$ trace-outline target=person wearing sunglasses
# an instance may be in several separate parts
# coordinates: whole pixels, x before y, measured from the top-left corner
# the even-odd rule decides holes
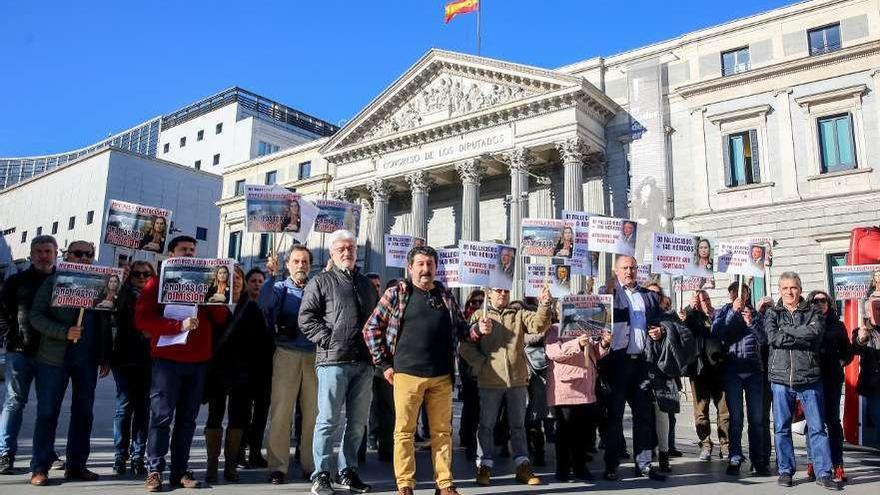
[[[836,310],[834,303],[826,292],[819,290],[809,292],[807,299],[825,318],[825,330],[822,336],[822,344],[820,354],[824,415],[827,430],[833,468],[832,479],[839,483],[845,483],[846,477],[843,465],[843,433],[840,418],[840,402],[844,379],[844,369],[853,359],[853,350],[848,333]],[[816,477],[813,462],[808,462],[807,467],[807,476],[814,482]],[[809,459],[810,445],[807,441],[807,453]]]
[[[55,436],[63,399],[68,386],[72,383],[72,390],[67,443],[67,462],[65,477],[68,481],[95,481],[99,476],[86,467],[90,451],[90,439],[93,421],[93,409],[97,379],[108,376],[112,338],[110,313],[106,311],[85,311],[83,321],[78,325],[79,310],[74,308],[52,307],[51,302],[56,274],[46,278],[36,295],[30,315],[32,325],[41,335],[37,359],[36,389],[37,393],[37,426],[34,430],[31,485],[44,486],[48,484],[47,472],[54,457]],[[65,261],[92,265],[95,255],[95,246],[89,241],[73,241],[65,254]]]
[[[479,424],[479,395],[477,381],[472,369],[461,356],[457,355],[459,375],[461,385],[458,398],[462,401],[462,410],[460,419],[459,434],[461,444],[465,449],[465,456],[468,461],[475,461],[477,453],[477,431]],[[483,306],[486,295],[484,291],[477,289],[469,295],[463,310],[465,321],[469,321],[472,314]]]
[[[135,304],[148,279],[155,275],[155,270],[149,261],[138,260],[131,263],[127,276],[119,292],[116,310],[113,315],[114,333],[110,364],[116,387],[116,409],[113,426],[115,457],[113,468],[114,474],[121,476],[127,473],[127,461],[131,459],[131,474],[146,477],[145,454],[148,431],[151,364],[149,339],[134,327]]]

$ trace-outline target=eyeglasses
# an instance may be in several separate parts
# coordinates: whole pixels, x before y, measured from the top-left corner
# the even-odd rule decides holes
[[[151,276],[152,274],[151,272],[147,271],[131,271],[129,276],[133,278],[138,277],[147,278]]]
[[[334,248],[334,251],[337,253],[351,252],[355,252],[357,247],[353,246],[342,246],[340,247]]]
[[[821,304],[826,304],[828,303],[828,299],[826,298],[815,298],[812,300],[812,304],[816,305]]]
[[[492,291],[498,294],[505,294],[510,292],[509,290],[503,289],[496,288],[492,289]]]
[[[75,257],[82,258],[93,258],[94,256],[94,252],[92,251],[70,250],[72,251],[68,251],[69,254]]]

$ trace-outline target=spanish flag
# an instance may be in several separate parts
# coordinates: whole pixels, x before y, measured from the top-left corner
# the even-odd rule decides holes
[[[445,7],[445,23],[449,23],[456,15],[473,12],[479,9],[479,0],[454,0],[447,3]]]

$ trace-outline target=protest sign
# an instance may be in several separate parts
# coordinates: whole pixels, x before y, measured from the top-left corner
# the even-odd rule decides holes
[[[232,288],[234,260],[228,259],[211,259],[184,257],[173,257],[166,260],[162,263],[160,276],[159,303],[164,304],[232,304]]]
[[[703,277],[707,278],[711,277],[714,264],[712,256],[712,243],[709,239],[685,234],[679,234],[656,232],[653,235],[652,260],[652,272],[677,276],[686,275]]]
[[[318,212],[317,207],[299,194],[288,190],[280,186],[252,185],[245,185],[246,232],[281,232],[289,234],[300,243],[306,243],[313,229]]]
[[[51,306],[103,310],[114,310],[121,286],[124,273],[123,269],[117,268],[60,261],[56,267],[56,276],[51,297]]]
[[[764,277],[764,264],[766,257],[766,247],[759,244],[738,243],[728,242],[721,242],[717,244],[715,268],[717,272],[756,277]]]
[[[593,216],[589,218],[588,237],[589,249],[593,251],[632,256],[634,255],[637,235],[637,225],[634,221],[618,218]]]
[[[576,247],[574,252],[574,256],[570,259],[566,259],[566,262],[570,265],[572,274],[577,275],[582,275],[590,277],[594,277],[598,276],[599,268],[599,253],[591,251],[584,250],[582,255]]]
[[[385,244],[385,258],[387,267],[407,268],[407,257],[410,251],[413,247],[425,245],[425,239],[407,235],[385,234],[384,238]]]
[[[773,237],[764,235],[757,235],[740,238],[733,241],[738,243],[763,246],[765,250],[765,259],[764,266],[768,267],[772,266],[772,252],[775,241]],[[765,275],[761,275],[762,278]]]
[[[875,264],[871,265],[852,265],[836,266],[832,267],[832,283],[835,299],[839,300],[856,299],[865,299],[875,291],[880,289],[880,264]]]
[[[462,285],[468,285],[504,289],[510,290],[512,287],[516,256],[516,249],[511,246],[493,243],[470,241],[459,241],[459,280]]]
[[[571,293],[571,266],[562,264],[527,264],[525,267],[525,276],[524,293],[526,297],[539,297],[545,284],[548,283],[551,294],[554,298],[559,298]],[[549,268],[549,274],[546,272]]]
[[[704,289],[710,289],[714,288],[714,279],[710,278],[694,276],[685,276],[681,277],[677,277],[673,279],[673,291],[675,292],[692,291]]]
[[[597,339],[601,337],[602,333],[606,330],[612,331],[613,325],[613,295],[571,295],[563,297],[560,301],[562,306],[559,339],[566,340],[573,339],[585,334]]]
[[[659,275],[652,273],[652,263],[643,263],[637,265],[637,269],[636,280],[637,284],[644,286],[649,284],[654,283],[659,281]]]
[[[521,230],[521,238],[522,256],[539,256],[550,257],[554,256],[565,257],[571,257],[574,244],[574,234],[571,226],[567,226],[563,220],[547,219],[529,219],[522,219]]]
[[[357,204],[334,200],[327,200],[321,199],[314,201],[318,211],[315,221],[315,232],[322,233],[330,233],[341,229],[350,231],[357,237],[359,233],[361,210],[361,206]]]
[[[442,248],[436,250],[438,257],[438,264],[435,279],[442,283],[445,287],[450,288],[460,287],[458,269],[459,271],[459,252],[458,248]]]
[[[115,246],[158,253],[164,252],[167,232],[170,228],[171,210],[152,207],[110,199],[104,232],[104,243]]]
[[[589,251],[589,218],[593,215],[589,213],[563,210],[562,216],[567,228],[569,227],[573,229],[574,240],[570,263],[573,274],[589,276],[594,277],[598,275],[598,262],[599,258],[598,253]]]

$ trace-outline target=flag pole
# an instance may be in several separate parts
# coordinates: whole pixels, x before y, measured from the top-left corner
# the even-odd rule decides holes
[[[482,1],[478,0],[477,7],[477,56],[480,56],[481,52],[481,23]]]

